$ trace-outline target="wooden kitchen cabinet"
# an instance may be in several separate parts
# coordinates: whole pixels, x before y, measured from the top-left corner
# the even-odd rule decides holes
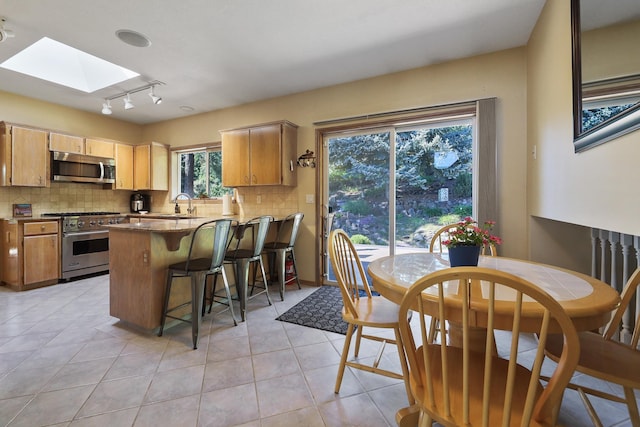
[[[154,142],[148,144],[134,146],[134,190],[160,190],[167,191],[169,188],[169,146],[162,144]]]
[[[114,143],[110,141],[99,140],[64,134],[53,132],[51,132],[49,138],[49,150],[77,154],[83,154],[100,157],[109,158],[114,158]]]
[[[297,125],[286,121],[272,123],[222,131],[222,180],[225,187],[259,186],[266,185],[277,185],[296,186],[296,171],[294,166],[296,161],[295,151],[297,146]]]
[[[50,172],[48,142],[48,132],[44,130],[19,126],[1,122],[0,127],[0,186],[15,186],[48,187],[50,182],[49,171]]]
[[[115,151],[114,146],[114,142],[87,138],[85,141],[85,154],[93,156],[115,159],[114,153]]]
[[[126,144],[116,143],[115,146],[116,177],[114,187],[114,189],[125,190],[134,190],[134,147]]]
[[[51,131],[49,138],[49,150],[54,151],[78,154],[85,154],[85,141],[83,137],[76,136],[57,133]]]
[[[60,244],[61,240],[59,222],[52,220],[39,220],[28,221],[6,220],[1,222],[4,237],[2,245],[2,282],[16,290],[25,290],[58,283],[60,275]]]

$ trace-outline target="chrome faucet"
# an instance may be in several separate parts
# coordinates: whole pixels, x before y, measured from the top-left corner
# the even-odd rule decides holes
[[[174,213],[180,213],[179,206],[177,202],[179,197],[183,196],[184,197],[188,200],[188,205],[187,212],[189,216],[193,214],[195,210],[195,206],[193,209],[192,206],[192,199],[190,195],[186,193],[179,193],[176,197],[173,202],[176,203],[176,212]]]

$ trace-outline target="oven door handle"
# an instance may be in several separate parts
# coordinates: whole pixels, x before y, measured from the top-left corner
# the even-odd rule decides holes
[[[98,231],[78,232],[65,233],[64,232],[63,237],[74,237],[79,236],[77,237],[88,236],[93,236],[104,235],[104,237],[108,237],[108,230],[104,231]]]
[[[100,168],[100,180],[103,180],[104,178],[104,165],[102,161],[99,162]]]

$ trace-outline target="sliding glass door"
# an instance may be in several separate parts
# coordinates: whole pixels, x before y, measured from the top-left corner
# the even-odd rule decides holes
[[[473,118],[460,121],[444,121],[373,129],[355,132],[328,133],[324,135],[323,147],[324,165],[323,176],[325,223],[333,229],[344,229],[356,246],[364,265],[379,257],[405,251],[427,250],[432,234],[443,225],[473,214]],[[325,250],[323,264],[325,282],[335,282]]]

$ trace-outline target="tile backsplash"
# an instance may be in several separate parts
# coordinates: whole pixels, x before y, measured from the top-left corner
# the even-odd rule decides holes
[[[36,217],[48,212],[77,212],[102,211],[126,213],[130,212],[130,197],[133,191],[104,189],[97,185],[69,183],[51,183],[51,187],[0,187],[0,217],[9,218],[13,216],[13,204],[32,203],[32,215]],[[249,216],[268,214],[276,216],[284,216],[298,211],[297,191],[295,187],[272,186],[274,187],[255,187],[239,188],[235,190],[236,203],[232,203],[233,213]],[[152,196],[152,212],[163,213],[174,213],[174,204],[170,193],[162,191],[149,192]],[[222,213],[222,200],[202,200],[194,199],[191,204],[196,208],[195,216],[216,216]],[[186,204],[187,200],[180,200],[181,207]]]

